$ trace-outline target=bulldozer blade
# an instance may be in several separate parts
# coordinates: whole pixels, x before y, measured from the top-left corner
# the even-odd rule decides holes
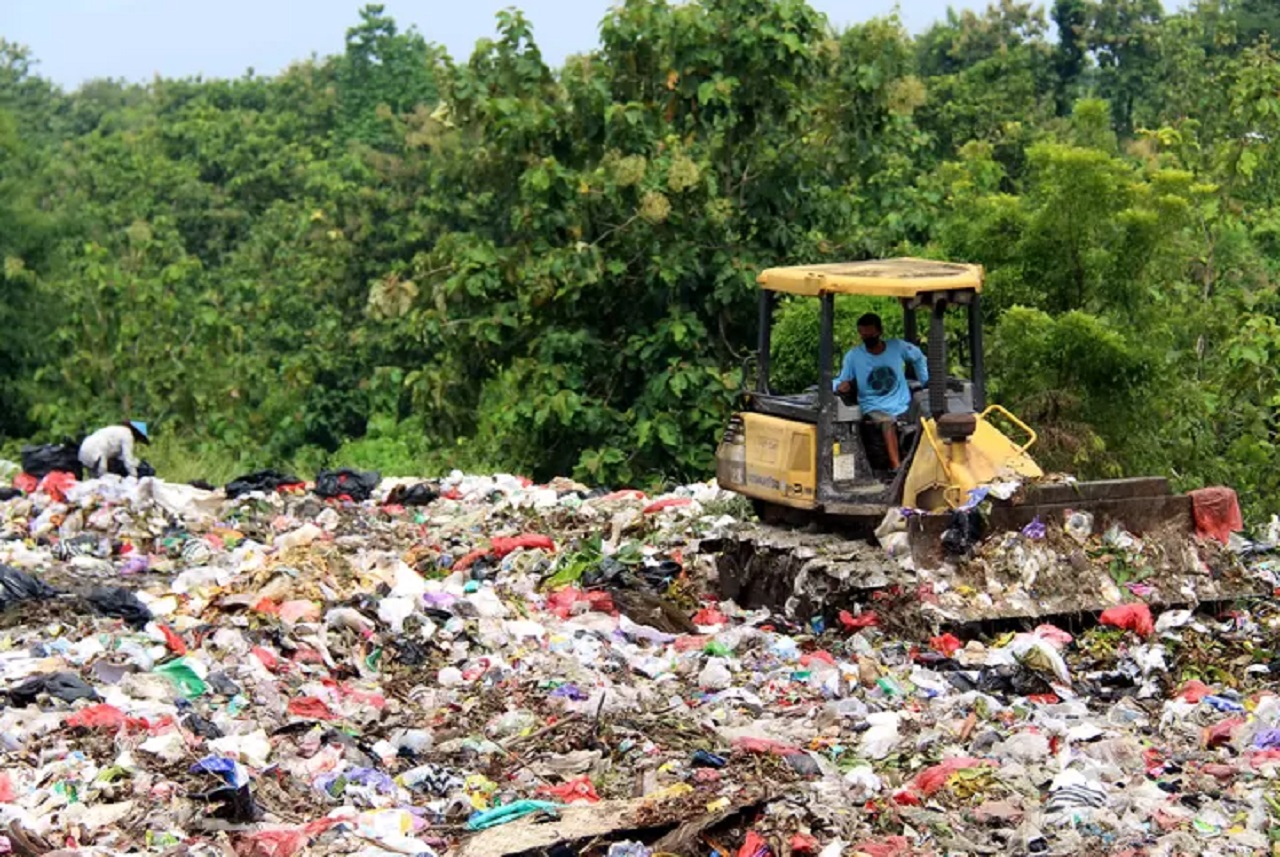
[[[1167,529],[1188,536],[1195,530],[1190,497],[1184,494],[1173,494],[1165,477],[1137,477],[1133,478],[1067,483],[1028,484],[1008,499],[991,498],[984,524],[985,533],[1018,532],[1036,520],[1047,525],[1061,524],[1072,511],[1092,514],[1094,531],[1103,533],[1114,524],[1135,535]],[[926,567],[946,561],[941,537],[951,523],[951,513],[913,515],[909,522],[911,554],[918,567]]]

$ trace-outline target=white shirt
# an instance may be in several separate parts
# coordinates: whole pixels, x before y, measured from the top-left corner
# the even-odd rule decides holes
[[[80,463],[98,477],[106,473],[109,462],[113,459],[120,459],[129,475],[136,477],[138,464],[133,455],[134,438],[132,428],[121,425],[112,425],[101,429],[88,436],[81,444],[78,455]]]

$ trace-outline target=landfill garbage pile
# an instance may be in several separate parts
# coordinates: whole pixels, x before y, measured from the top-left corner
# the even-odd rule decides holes
[[[150,853],[291,857],[296,854],[441,855],[732,855],[1243,854],[1272,853],[1280,834],[1280,610],[1270,598],[1208,612],[1150,609],[1138,589],[1088,627],[1051,625],[966,639],[892,634],[888,601],[794,625],[782,615],[720,599],[709,544],[738,522],[735,502],[710,485],[687,486],[662,497],[458,474],[431,484],[339,470],[317,491],[286,473],[250,474],[228,491],[111,476],[84,483],[50,473],[0,506],[0,853]],[[1004,540],[974,547],[976,557],[1016,548]],[[1248,559],[1258,575],[1272,573],[1264,550]]]

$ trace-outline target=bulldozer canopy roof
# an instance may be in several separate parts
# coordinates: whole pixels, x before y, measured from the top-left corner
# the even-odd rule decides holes
[[[768,268],[759,274],[756,281],[763,289],[800,295],[841,294],[896,298],[911,298],[925,292],[961,290],[981,291],[983,272],[982,266],[912,258],[892,259]]]

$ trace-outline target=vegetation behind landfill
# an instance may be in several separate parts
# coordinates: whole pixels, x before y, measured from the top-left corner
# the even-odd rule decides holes
[[[1005,0],[984,13],[955,13],[914,38],[891,18],[836,31],[803,1],[713,0],[689,7],[630,0],[602,20],[599,46],[553,70],[539,56],[532,23],[512,10],[468,59],[456,59],[372,6],[360,12],[341,55],[299,62],[278,76],[217,80],[94,81],[67,93],[40,76],[36,57],[11,42],[0,49],[0,441],[59,438],[128,416],[149,420],[160,439],[148,454],[168,478],[225,478],[252,465],[338,463],[404,473],[456,466],[620,484],[705,478],[755,330],[757,270],[775,264],[915,253],[978,262],[988,267],[988,361],[993,395],[1040,429],[1044,464],[1086,477],[1166,472],[1184,484],[1229,483],[1255,513],[1280,501],[1275,410],[1280,401],[1280,298],[1274,285],[1280,251],[1280,9],[1265,0],[1206,1],[1166,15],[1155,0],[1057,0],[1049,9]],[[782,307],[775,364],[780,384],[800,387],[816,380],[816,315],[809,304]],[[840,311],[846,342],[860,305]]]

